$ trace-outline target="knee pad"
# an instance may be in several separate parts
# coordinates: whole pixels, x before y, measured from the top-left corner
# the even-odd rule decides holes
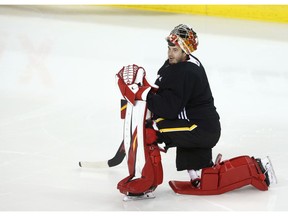
[[[146,144],[149,145],[154,144],[152,143],[157,143],[157,134],[155,130],[151,128],[146,128],[145,131]]]

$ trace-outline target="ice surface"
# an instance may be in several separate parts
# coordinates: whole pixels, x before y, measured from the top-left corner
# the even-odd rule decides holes
[[[0,177],[0,211],[188,211],[271,211],[288,210],[286,199],[288,188],[287,165],[288,111],[288,25],[283,24],[216,18],[201,16],[135,11],[93,6],[89,7],[21,6],[0,6]],[[113,168],[94,169],[82,169],[78,167],[78,160],[95,161],[107,160],[113,156],[122,139],[122,120],[120,120],[120,93],[115,83],[115,74],[125,65],[134,63],[146,68],[148,80],[154,81],[157,71],[167,57],[167,45],[164,39],[173,27],[181,23],[185,23],[193,27],[199,37],[199,50],[194,53],[205,66],[213,93],[217,109],[221,117],[222,136],[214,151],[215,158],[220,151],[225,159],[245,154],[257,157],[270,156],[278,179],[278,184],[272,185],[266,193],[249,186],[218,196],[195,196],[175,195],[168,185],[168,180],[185,180],[189,175],[185,172],[177,172],[175,168],[175,152],[172,148],[167,154],[163,154],[164,182],[155,190],[156,199],[133,202],[122,202],[123,196],[116,188],[118,181],[125,177],[128,173],[125,163]]]

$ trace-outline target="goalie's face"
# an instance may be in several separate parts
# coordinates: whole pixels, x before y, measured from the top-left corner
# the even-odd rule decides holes
[[[181,62],[183,62],[187,60],[187,54],[184,52],[182,50],[179,46],[169,46],[168,44],[168,59],[170,64],[175,64]]]

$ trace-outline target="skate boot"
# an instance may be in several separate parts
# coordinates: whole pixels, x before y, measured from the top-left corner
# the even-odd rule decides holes
[[[200,188],[200,184],[201,180],[200,178],[195,178],[197,179],[190,180],[191,184],[193,188]]]
[[[269,157],[270,156],[266,156],[266,157],[261,159],[259,158],[256,159],[257,162],[261,170],[265,176],[265,181],[268,187],[271,184],[277,183],[277,180],[275,172],[271,161]]]
[[[128,201],[133,201],[140,200],[151,199],[155,198],[155,196],[153,192],[156,189],[154,188],[151,189],[145,192],[137,194],[131,193],[126,193],[128,194],[124,196],[123,201],[127,202]]]

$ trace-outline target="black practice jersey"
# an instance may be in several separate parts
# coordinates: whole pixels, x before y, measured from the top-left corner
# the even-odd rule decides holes
[[[156,94],[149,93],[147,99],[148,109],[154,114],[154,118],[177,119],[185,119],[206,125],[211,121],[219,120],[219,116],[214,105],[214,101],[204,67],[202,65],[198,59],[191,55],[189,60],[175,64],[169,64],[168,59],[158,71],[158,77],[155,83],[159,88]]]

